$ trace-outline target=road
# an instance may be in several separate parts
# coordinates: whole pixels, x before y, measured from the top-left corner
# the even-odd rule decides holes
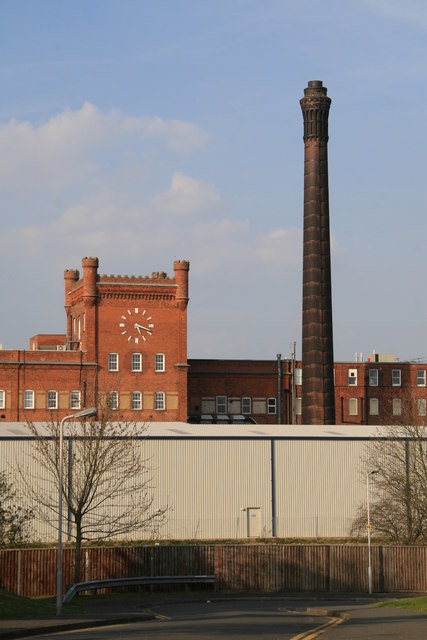
[[[289,640],[299,634],[319,626],[323,623],[327,622],[327,618],[303,613],[289,613],[282,609],[280,601],[261,601],[245,600],[247,601],[211,602],[207,601],[200,603],[163,605],[152,609],[158,616],[157,620],[72,632],[65,632],[44,636],[50,639],[85,640],[133,639],[154,640],[181,640],[186,639],[209,640],[227,639],[240,640],[254,639],[259,640]]]
[[[316,602],[309,599],[275,598],[261,598],[257,600],[251,599],[209,600],[198,602],[160,604],[152,607],[151,611],[158,617],[152,621],[143,621],[76,631],[60,632],[43,636],[52,640],[121,640],[185,640],[190,639],[205,640],[238,640],[299,640],[319,638],[325,640],[424,640],[427,636],[427,616],[397,609],[368,607],[369,601],[357,599],[335,600]],[[330,612],[347,612],[349,617],[345,622],[333,615],[315,614],[306,610],[311,607]]]

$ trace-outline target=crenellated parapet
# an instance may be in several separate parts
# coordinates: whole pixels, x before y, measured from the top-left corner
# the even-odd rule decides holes
[[[164,284],[174,284],[174,279],[170,278],[167,273],[162,271],[163,272],[153,272],[151,276],[145,275],[146,276],[124,275],[110,275],[104,274],[100,276],[98,282],[102,284],[124,283],[145,284],[156,282],[160,282]]]

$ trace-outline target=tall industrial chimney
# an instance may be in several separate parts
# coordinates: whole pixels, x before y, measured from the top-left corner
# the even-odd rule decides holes
[[[304,229],[303,252],[303,300],[302,333],[302,424],[335,424],[335,411],[333,365],[333,342],[331,277],[327,148],[328,138],[328,119],[331,100],[327,95],[327,90],[320,81],[308,81],[308,86],[304,91],[304,97],[300,101],[304,122],[305,161],[304,180]]]

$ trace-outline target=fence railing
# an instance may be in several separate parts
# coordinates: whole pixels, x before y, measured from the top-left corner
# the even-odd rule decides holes
[[[365,545],[329,545],[243,544],[237,545],[207,544],[209,545],[116,547],[93,547],[84,549],[82,555],[81,582],[136,576],[216,575],[216,590],[257,590],[267,592],[368,592],[368,551]],[[53,548],[40,549],[0,550],[0,587],[12,593],[25,596],[55,595],[57,550]],[[378,592],[427,591],[427,547],[413,547],[372,545],[373,591]],[[66,547],[63,551],[64,588],[74,582],[74,550]]]

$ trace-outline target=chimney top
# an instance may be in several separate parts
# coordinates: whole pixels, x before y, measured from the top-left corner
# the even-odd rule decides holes
[[[321,94],[322,95],[327,95],[327,88],[323,86],[323,82],[320,80],[311,80],[309,81],[308,82],[308,86],[304,90],[304,94],[307,95],[317,94],[317,95]]]

